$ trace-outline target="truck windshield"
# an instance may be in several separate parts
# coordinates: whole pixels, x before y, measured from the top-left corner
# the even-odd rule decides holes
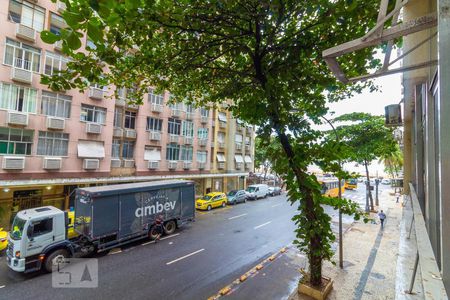
[[[248,187],[246,190],[246,191],[252,193],[250,192],[254,192],[256,188],[254,187]]]
[[[26,222],[26,220],[24,220],[16,216],[14,219],[11,230],[10,235],[12,239],[16,240],[20,240],[22,236],[24,227]]]

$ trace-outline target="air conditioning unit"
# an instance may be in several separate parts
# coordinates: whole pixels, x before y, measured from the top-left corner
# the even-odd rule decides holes
[[[89,92],[89,98],[96,100],[103,100],[104,91],[102,89],[94,87],[90,87]]]
[[[115,99],[115,105],[119,107],[124,107],[126,104],[125,99],[121,98],[117,98],[119,99]]]
[[[221,142],[218,143],[219,148],[225,148],[225,143]]]
[[[159,169],[159,161],[149,161],[148,164],[148,168],[151,169]]]
[[[58,157],[45,157],[43,160],[43,169],[52,170],[60,169],[62,165],[62,158]]]
[[[52,129],[63,130],[65,127],[65,119],[63,118],[52,117],[48,116],[47,119],[47,127],[48,129]]]
[[[250,151],[250,145],[245,145],[245,151]]]
[[[27,126],[28,124],[28,114],[23,112],[12,111],[8,111],[7,116],[7,120],[8,124],[15,125]]]
[[[160,113],[161,111],[162,113],[163,107],[161,104],[154,104],[154,102],[151,106],[151,110],[154,112]]]
[[[111,167],[114,168],[120,168],[121,166],[121,160],[119,159],[111,159]]]
[[[56,41],[54,44],[54,49],[58,51],[62,51],[63,45],[63,44],[62,40],[58,40],[60,41]]]
[[[205,169],[206,163],[202,162],[199,162],[197,163],[198,169]]]
[[[66,10],[66,4],[60,1],[57,1],[57,10],[60,14],[61,13],[65,10]]]
[[[226,122],[221,122],[220,120],[219,125],[219,127],[223,129],[225,129],[227,124]]]
[[[220,162],[217,164],[218,168],[219,169],[225,169],[225,163],[224,162]]]
[[[156,131],[151,131],[149,134],[149,139],[153,141],[160,141],[161,139],[161,133]]]
[[[102,125],[97,123],[86,123],[86,133],[97,134],[101,134],[102,129]]]
[[[137,135],[136,131],[133,129],[125,129],[124,133],[124,137],[127,138],[136,139]]]
[[[139,105],[131,103],[127,103],[126,106],[126,107],[130,109],[137,110],[139,109]]]
[[[173,170],[177,169],[177,161],[168,161],[168,168],[169,170]]]
[[[206,116],[201,116],[201,123],[205,124],[206,123],[208,122],[208,117]]]
[[[31,84],[32,82],[32,73],[31,71],[19,68],[14,67],[12,68],[11,69],[11,74],[10,76],[13,81],[17,81],[18,82]]]
[[[242,169],[242,163],[236,163],[235,167],[237,171],[238,170]]]
[[[133,160],[129,160],[125,159],[124,162],[124,167],[127,168],[134,168],[135,166],[135,161]]]
[[[207,142],[207,139],[199,139],[198,142],[199,146],[204,146],[202,147],[206,146]]]
[[[36,40],[36,31],[32,28],[24,25],[20,23],[17,23],[16,26],[16,37],[19,38],[29,41],[34,43]]]
[[[235,143],[235,149],[238,150],[242,150],[242,144],[240,143]]]
[[[113,131],[113,137],[119,137],[119,138],[123,136],[123,129],[121,128],[114,128]]]
[[[98,159],[84,159],[83,162],[83,169],[88,170],[92,170],[97,169],[99,168],[100,160]]]
[[[183,169],[187,170],[191,169],[192,165],[192,162],[188,161],[184,161],[186,162],[183,162]]]
[[[191,145],[193,144],[193,138],[191,137],[184,137],[184,144]]]
[[[172,117],[181,117],[181,115],[182,111],[177,109],[173,109],[172,112]]]
[[[10,157],[4,156],[3,159],[2,168],[6,170],[21,170],[25,168],[25,157],[16,157],[14,156]]]
[[[170,139],[169,137],[170,143],[178,143],[179,139],[179,136],[177,135],[170,135]]]

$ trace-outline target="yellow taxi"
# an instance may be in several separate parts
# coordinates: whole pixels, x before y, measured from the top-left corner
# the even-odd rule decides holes
[[[227,203],[227,198],[225,193],[219,192],[214,192],[205,195],[201,198],[196,200],[196,209],[203,210],[211,210],[212,208],[219,207],[225,207]]]
[[[5,249],[6,249],[8,243],[7,239],[7,235],[8,235],[7,231],[4,231],[3,228],[0,228],[0,251],[4,250]]]

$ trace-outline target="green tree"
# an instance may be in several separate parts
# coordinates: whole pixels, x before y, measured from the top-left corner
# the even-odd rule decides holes
[[[372,194],[370,190],[370,176],[368,167],[373,160],[393,155],[398,147],[398,145],[394,138],[392,128],[385,126],[384,117],[380,116],[375,116],[365,113],[350,113],[335,118],[333,121],[341,125],[336,126],[336,130],[345,146],[347,148],[345,152],[348,160],[356,162],[365,166],[367,184],[369,189],[370,209],[374,211],[374,206]]]
[[[161,90],[169,90],[175,97],[199,106],[220,103],[227,99],[233,99],[228,109],[242,120],[258,126],[265,141],[270,141],[270,136],[274,133],[280,146],[273,167],[287,184],[290,202],[298,204],[299,212],[293,219],[298,226],[296,244],[309,257],[310,283],[316,286],[321,284],[322,260],[332,258],[331,242],[335,240],[330,225],[330,219],[320,204],[331,201],[322,197],[317,179],[307,173],[307,166],[317,160],[328,161],[336,158],[327,152],[331,146],[321,143],[321,132],[312,129],[312,125],[320,123],[320,117],[327,113],[326,102],[342,99],[372,84],[368,83],[346,86],[337,82],[320,56],[323,50],[363,35],[376,23],[377,1],[355,0],[311,0],[306,3],[296,0],[173,1],[115,0],[63,0],[68,7],[63,16],[69,26],[58,36],[45,31],[40,36],[50,44],[62,39],[64,53],[72,58],[67,70],[52,78],[43,77],[42,82],[57,90],[84,89],[93,81],[102,85],[114,84],[118,87],[135,88],[134,92],[127,96],[138,104],[142,102],[142,96],[151,85]],[[379,61],[371,59],[371,49],[365,49],[342,58],[339,63],[347,74],[362,74],[367,67],[379,65]],[[356,213],[355,207],[343,200],[332,204],[336,207],[342,207],[344,213]],[[84,33],[95,46],[84,52],[79,50]]]

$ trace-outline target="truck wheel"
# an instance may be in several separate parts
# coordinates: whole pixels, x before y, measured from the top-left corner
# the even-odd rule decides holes
[[[174,233],[176,229],[176,222],[173,220],[171,220],[167,222],[164,226],[164,231],[166,235],[170,235]]]
[[[67,250],[63,249],[59,249],[49,254],[46,259],[44,265],[45,271],[50,273],[53,271],[53,267],[57,267],[58,263],[69,257],[69,254]]]
[[[208,212],[209,211],[212,209],[211,205],[208,205],[207,208]]]

